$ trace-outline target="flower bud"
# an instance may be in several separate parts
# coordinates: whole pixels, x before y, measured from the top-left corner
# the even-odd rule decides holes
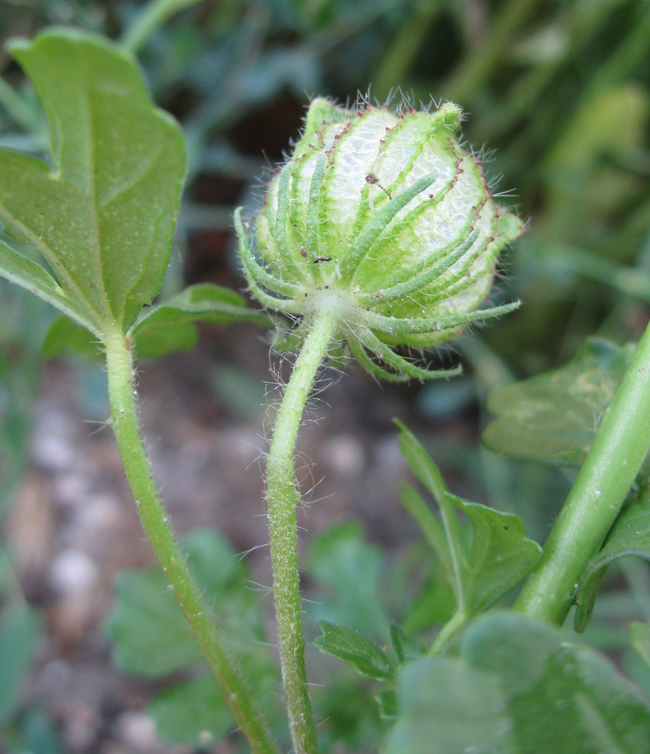
[[[480,163],[458,145],[461,110],[449,102],[433,113],[412,111],[396,114],[384,106],[351,111],[317,98],[309,107],[303,135],[288,162],[271,182],[262,208],[254,223],[254,251],[250,248],[239,209],[235,217],[244,269],[251,291],[266,307],[305,318],[305,326],[325,308],[340,319],[339,336],[347,341],[353,354],[371,373],[393,380],[447,376],[451,372],[432,372],[416,367],[390,348],[401,345],[421,347],[439,346],[457,336],[467,324],[510,311],[519,304],[477,311],[491,289],[496,259],[503,246],[523,232],[522,222],[496,205],[485,181]]]

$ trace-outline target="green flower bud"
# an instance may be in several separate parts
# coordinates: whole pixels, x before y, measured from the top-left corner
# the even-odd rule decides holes
[[[254,223],[255,252],[250,248],[239,208],[235,217],[244,269],[252,293],[268,308],[304,317],[305,327],[324,309],[334,313],[340,321],[339,336],[347,341],[354,356],[372,373],[392,380],[446,376],[451,372],[431,372],[418,368],[394,352],[391,346],[433,347],[455,338],[468,324],[507,312],[519,304],[477,311],[490,292],[498,252],[524,230],[520,219],[498,207],[486,185],[481,164],[458,144],[461,110],[449,102],[433,113],[412,111],[396,114],[384,106],[351,111],[317,98],[309,107],[303,135],[288,162],[272,180],[262,208]]]

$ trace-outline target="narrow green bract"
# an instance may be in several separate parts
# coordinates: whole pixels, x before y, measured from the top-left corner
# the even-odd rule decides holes
[[[490,291],[498,252],[524,230],[520,221],[495,203],[484,179],[481,164],[457,143],[461,111],[450,102],[433,113],[410,111],[395,113],[386,107],[347,110],[317,98],[309,107],[303,135],[287,165],[272,179],[264,204],[255,222],[252,250],[239,210],[236,218],[242,261],[251,290],[266,307],[314,319],[321,311],[332,311],[339,321],[338,336],[347,340],[354,355],[371,373],[391,379],[407,376],[423,378],[450,374],[420,371],[388,347],[402,345],[421,347],[439,346],[457,336],[467,324],[509,311],[513,305],[477,312]]]

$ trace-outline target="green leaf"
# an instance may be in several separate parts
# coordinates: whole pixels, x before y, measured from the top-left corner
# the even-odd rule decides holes
[[[6,724],[11,718],[19,701],[21,691],[31,665],[40,635],[40,622],[36,611],[26,605],[21,605],[14,608],[5,610],[2,622],[0,624],[0,727]]]
[[[106,631],[114,643],[114,659],[118,667],[125,672],[153,677],[165,674],[200,661],[201,653],[178,605],[169,591],[165,576],[158,567],[142,571],[126,570],[119,574],[116,581],[116,604],[106,624]]]
[[[408,511],[418,524],[422,532],[436,554],[448,575],[452,573],[451,555],[446,533],[441,523],[431,510],[429,506],[418,492],[408,484],[403,484],[401,490],[401,502],[404,508]]]
[[[437,624],[448,622],[454,614],[455,608],[455,598],[448,578],[441,565],[436,561],[428,581],[424,584],[422,589],[417,593],[404,618],[402,625],[407,632],[414,633],[431,627]]]
[[[212,284],[200,284],[191,286],[160,304],[143,310],[129,331],[129,335],[138,337],[144,332],[156,328],[166,328],[175,323],[204,321],[220,324],[229,324],[237,322],[254,322],[263,326],[272,327],[272,323],[266,315],[259,311],[248,308],[246,300],[237,292]]]
[[[639,622],[632,622],[629,627],[630,640],[632,645],[645,664],[650,668],[650,625]]]
[[[169,590],[164,575],[158,566],[145,570],[126,570],[120,573],[116,582],[116,604],[106,624],[107,632],[114,642],[114,654],[117,665],[125,672],[150,676],[159,676],[201,661],[200,651],[181,611]],[[238,646],[254,637],[261,642],[264,637],[259,615],[252,607],[257,598],[248,590],[245,580],[245,570],[227,541],[214,532],[198,530],[184,541],[189,565],[204,593],[207,603],[215,608],[221,623],[234,624]]]
[[[393,720],[397,719],[399,715],[399,708],[397,694],[394,690],[386,690],[375,695],[375,699],[377,703],[380,716],[382,719]]]
[[[312,540],[307,561],[307,573],[317,582],[316,596],[305,606],[314,622],[324,620],[336,624],[346,625],[374,639],[382,639],[388,620],[381,598],[385,565],[382,552],[377,548],[366,543],[359,525],[352,522],[345,522],[329,529]],[[327,596],[320,594],[318,587],[322,584],[328,588]]]
[[[463,557],[460,566],[463,593],[466,599],[465,611],[471,614],[487,609],[530,573],[541,556],[541,549],[537,543],[525,537],[525,526],[516,514],[495,510],[483,505],[467,501],[449,492],[441,473],[417,438],[400,422],[396,422],[400,428],[400,450],[415,475],[442,506],[450,503],[467,517],[471,530],[471,538],[465,529],[458,528],[458,541],[451,543],[447,538],[454,530],[444,529],[420,495],[407,484],[402,488],[402,503],[414,517],[445,568],[449,582],[454,580],[451,555],[451,544]]]
[[[390,735],[386,754],[524,754],[606,754],[647,754],[650,737],[650,710],[638,691],[620,675],[602,655],[567,640],[567,636],[555,628],[514,613],[495,612],[478,619],[464,634],[458,658],[427,657],[407,664],[401,668],[398,693],[401,718]]]
[[[2,245],[0,253],[0,274],[37,293],[98,336],[117,326],[127,330],[145,304],[149,304],[159,292],[168,265],[177,211],[185,172],[185,152],[181,131],[172,119],[154,106],[134,59],[100,37],[67,29],[44,31],[31,42],[14,42],[9,49],[33,82],[44,108],[50,126],[51,166],[35,158],[5,149],[0,150],[0,221],[8,235],[35,248],[53,275]]]
[[[144,309],[130,329],[129,334],[135,342],[135,349],[138,356],[151,358],[158,357],[172,351],[191,349],[198,341],[198,331],[193,323],[201,321],[217,324],[229,324],[237,322],[251,322],[268,327],[272,326],[270,321],[263,313],[248,308],[245,299],[234,291],[210,284],[198,284],[187,288],[161,304]]]
[[[270,322],[264,314],[248,308],[245,299],[236,292],[211,284],[199,284],[188,288],[159,305],[145,308],[130,329],[129,334],[134,344],[134,349],[140,358],[155,358],[174,351],[190,350],[198,340],[198,331],[193,322],[206,321],[218,324],[228,324],[243,321],[269,326]],[[69,349],[88,357],[102,356],[102,352],[97,341],[89,332],[66,317],[60,317],[53,322],[41,348],[46,357],[54,358],[64,350]]]
[[[27,258],[16,250],[12,249],[0,238],[0,275],[10,281],[19,285],[57,308],[78,323],[89,329],[95,336],[99,337],[101,331],[94,323],[88,320],[84,308],[67,295],[65,291],[45,268]],[[0,165],[2,154],[0,149]],[[0,209],[0,225],[2,222]]]
[[[389,630],[390,641],[398,663],[402,665],[405,661],[419,657],[422,653],[422,649],[416,640],[408,635],[398,624],[391,622]]]
[[[577,609],[574,618],[574,627],[577,632],[585,631],[592,613],[597,593],[608,566],[614,561],[627,556],[637,556],[650,561],[650,485],[646,482],[641,487],[635,496],[627,502],[612,528],[604,545],[597,555],[590,562],[579,583],[576,598]]]
[[[395,669],[384,651],[371,641],[358,632],[340,625],[335,625],[326,621],[320,621],[318,625],[322,635],[315,640],[314,645],[323,653],[338,659],[352,666],[361,674],[372,679],[384,681],[393,681],[395,673]]]
[[[488,398],[487,409],[497,417],[486,429],[482,438],[485,445],[492,450],[515,458],[537,461],[545,464],[578,466],[582,464],[590,448],[598,423],[613,397],[632,356],[635,346],[631,343],[621,347],[602,339],[593,338],[586,341],[569,363],[559,368],[530,379],[494,390]]]
[[[98,359],[103,359],[103,351],[97,338],[86,328],[78,324],[65,316],[60,316],[53,321],[48,330],[42,343],[41,350],[44,356],[49,359],[55,358],[65,351],[71,351],[87,358]]]
[[[525,527],[520,518],[512,513],[495,510],[483,505],[467,501],[450,493],[446,493],[449,500],[468,517],[472,530],[471,544],[467,545],[463,577],[469,612],[474,613],[485,610],[513,588],[532,571],[542,554],[542,550],[537,543],[525,537]]]
[[[200,676],[189,681],[174,685],[157,695],[149,705],[148,712],[156,724],[156,732],[162,739],[172,743],[192,743],[205,746],[226,734],[233,726],[232,718],[226,706],[216,680],[212,674]]]

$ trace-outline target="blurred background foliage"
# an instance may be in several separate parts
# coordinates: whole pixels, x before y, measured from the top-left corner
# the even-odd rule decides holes
[[[254,205],[262,170],[274,167],[297,134],[308,98],[317,94],[352,103],[361,91],[382,102],[407,96],[415,106],[452,99],[466,111],[465,136],[484,161],[496,194],[529,221],[529,230],[502,262],[495,299],[521,298],[525,304],[518,313],[454,343],[467,365],[465,378],[401,392],[405,412],[440,464],[495,506],[515,510],[525,519],[530,535],[542,540],[567,491],[571,474],[504,460],[440,428],[468,421],[477,440],[488,390],[568,361],[587,336],[598,334],[621,344],[636,339],[647,323],[650,298],[650,3],[646,0],[153,0],[149,4],[120,0],[0,0],[0,42],[15,36],[30,36],[47,25],[73,26],[105,34],[139,55],[157,103],[174,113],[186,130],[191,170],[179,222],[176,253],[165,286],[169,295],[188,283],[211,281],[242,289],[233,251],[231,212],[239,204]],[[39,348],[52,315],[47,307],[0,280],[0,517],[4,516],[28,461],[31,408],[39,387]],[[6,51],[0,48],[0,144],[38,154],[44,152],[48,132],[35,97]],[[609,592],[599,601],[590,632],[593,643],[616,650],[628,643],[616,617],[648,617],[650,582],[644,563],[612,568]],[[244,420],[258,415],[249,404],[260,400],[255,381],[226,362],[214,365],[214,393]],[[25,622],[23,658],[29,658],[38,621],[27,613],[8,556],[0,551],[0,589],[7,639],[12,627],[7,616]],[[86,416],[102,417],[103,395],[96,371],[76,366]],[[53,751],[37,712],[24,718],[23,742],[37,729]],[[631,673],[650,689],[649,677],[626,655]],[[0,714],[0,726],[9,718],[18,690]],[[631,593],[620,593],[621,583],[632,585]],[[415,626],[419,620],[413,607],[409,618]]]

